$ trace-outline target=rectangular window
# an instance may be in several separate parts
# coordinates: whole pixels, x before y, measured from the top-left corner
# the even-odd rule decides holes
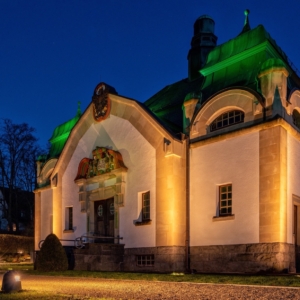
[[[137,255],[137,265],[140,266],[154,266],[154,255]]]
[[[150,220],[150,191],[147,192],[142,194],[142,221],[145,221]]]
[[[66,207],[66,214],[65,218],[66,224],[65,229],[68,230],[73,230],[73,207]]]
[[[219,187],[219,214],[220,216],[225,215],[231,215],[232,213],[232,184],[228,184]]]

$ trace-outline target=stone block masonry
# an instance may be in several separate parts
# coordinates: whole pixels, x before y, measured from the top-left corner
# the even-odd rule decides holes
[[[87,244],[85,249],[75,249],[74,251],[75,265],[74,270],[98,271],[120,271],[122,267],[123,262],[124,250],[124,245],[112,244],[100,244],[94,243],[96,244]]]
[[[169,247],[156,247],[130,248],[124,249],[124,245],[112,244],[94,244],[87,244],[85,249],[75,249],[74,251],[75,265],[74,270],[101,271],[116,271],[139,272],[146,272],[150,273],[153,272],[160,273],[183,272],[185,271],[185,248],[177,246]],[[138,265],[138,256],[148,257],[153,256],[153,261],[147,265]]]
[[[250,273],[269,272],[280,273],[295,272],[295,245],[284,243],[277,243],[242,244],[236,245],[225,245],[203,246],[195,246],[191,247],[190,252],[191,269],[193,269],[200,273],[228,273],[232,272],[245,273]]]
[[[133,272],[145,272],[152,273],[150,272],[161,273],[185,272],[185,247],[179,246],[161,246],[159,247],[131,248],[125,249],[124,258],[124,271]],[[153,265],[138,265],[137,260],[137,256],[148,256],[153,254],[154,258],[154,262]]]

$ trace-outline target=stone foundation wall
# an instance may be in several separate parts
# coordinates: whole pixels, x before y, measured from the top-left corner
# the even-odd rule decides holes
[[[208,246],[194,246],[190,248],[190,267],[198,272],[220,273],[235,272],[255,273],[260,272],[295,272],[295,245],[284,243],[261,243],[257,244],[224,245]]]
[[[121,271],[123,262],[124,250],[124,245],[114,244],[100,244],[94,243],[96,244],[87,244],[84,249],[74,249],[74,260],[75,258],[74,270],[100,271]]]
[[[295,265],[296,269],[296,272],[299,273],[300,273],[300,246],[297,246],[296,249],[296,267]]]
[[[155,272],[162,273],[181,272],[185,272],[185,247],[176,246],[172,246],[168,247],[162,246],[160,247],[134,248],[125,248],[124,255],[124,263],[123,270],[130,272]],[[137,266],[137,255],[154,255],[154,266]]]

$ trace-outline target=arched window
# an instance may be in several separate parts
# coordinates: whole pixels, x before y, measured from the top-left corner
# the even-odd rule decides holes
[[[211,123],[210,127],[210,131],[215,131],[222,128],[234,125],[235,124],[244,122],[244,112],[238,110],[235,110],[231,111],[224,113],[218,117]]]
[[[300,130],[300,114],[295,108],[293,111],[293,121],[294,125],[298,127]]]

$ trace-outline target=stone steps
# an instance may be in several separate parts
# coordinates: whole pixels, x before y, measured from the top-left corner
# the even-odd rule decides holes
[[[121,271],[122,267],[124,255],[124,245],[120,244],[108,244],[92,243],[90,244],[86,244],[85,248],[81,249],[74,249],[74,253],[75,263],[74,270],[100,271]]]

